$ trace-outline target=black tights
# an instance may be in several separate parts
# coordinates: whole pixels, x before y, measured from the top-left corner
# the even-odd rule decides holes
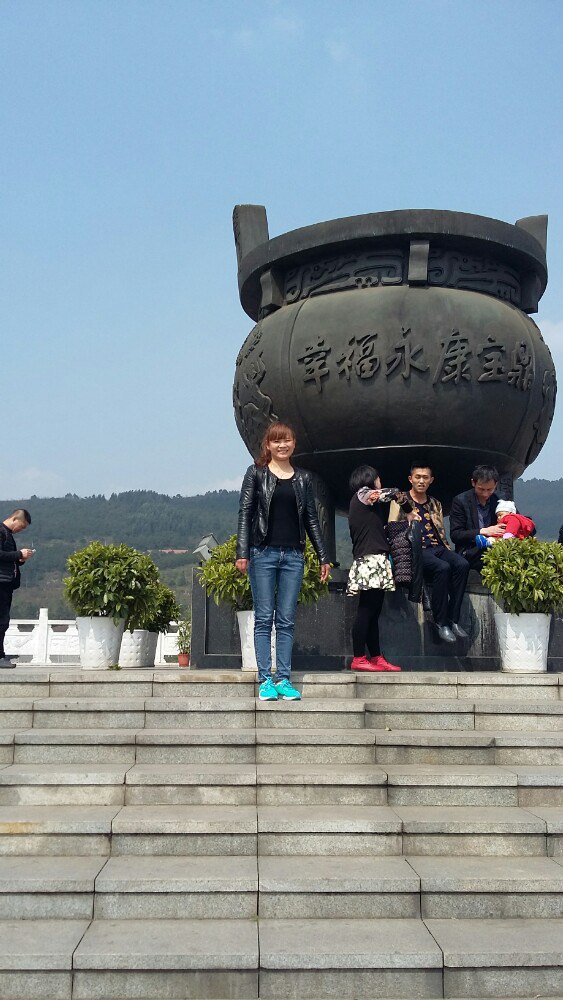
[[[382,608],[384,596],[384,591],[379,589],[360,591],[358,610],[352,629],[353,653],[355,657],[365,656],[366,645],[371,657],[380,656],[379,623],[379,618]]]

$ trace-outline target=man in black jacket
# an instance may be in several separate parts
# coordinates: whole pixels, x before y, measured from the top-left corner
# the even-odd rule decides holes
[[[20,586],[20,566],[33,555],[34,550],[26,548],[18,549],[13,535],[27,528],[31,521],[30,513],[24,509],[17,509],[0,524],[0,668],[11,668],[15,666],[14,662],[5,656],[4,645],[4,638],[9,625],[13,591]]]
[[[453,499],[450,515],[450,535],[456,550],[468,560],[471,568],[481,571],[482,565],[482,555],[485,546],[483,540],[489,537],[497,538],[503,535],[503,527],[497,524],[496,509],[499,497],[496,491],[499,480],[499,474],[496,468],[480,465],[473,470],[471,479],[472,488],[458,495]]]

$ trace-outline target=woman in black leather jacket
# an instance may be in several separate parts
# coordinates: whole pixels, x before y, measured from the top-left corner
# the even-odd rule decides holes
[[[316,511],[310,474],[305,470],[294,468],[290,460],[296,445],[295,433],[288,425],[278,422],[269,426],[264,436],[260,455],[255,464],[248,468],[241,488],[237,537],[236,567],[242,573],[249,573],[255,616],[254,638],[259,677],[259,700],[299,700],[300,694],[290,683],[291,661],[296,607],[304,571],[304,553],[306,534],[311,538],[321,565],[320,575],[323,582],[329,578],[330,566]],[[276,628],[276,680],[271,677],[271,637],[274,615]]]

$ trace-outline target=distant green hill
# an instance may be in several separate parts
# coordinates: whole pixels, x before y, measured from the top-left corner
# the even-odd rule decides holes
[[[83,498],[70,494],[61,498],[27,498],[9,499],[0,502],[0,519],[6,516],[17,506],[25,506],[32,514],[32,525],[23,537],[38,550],[22,574],[22,587],[14,596],[13,616],[22,618],[37,617],[39,607],[48,607],[50,617],[73,617],[63,598],[62,584],[67,556],[94,539],[110,542],[124,542],[143,551],[149,551],[161,569],[162,578],[174,589],[181,603],[187,605],[190,599],[192,566],[198,562],[193,550],[205,534],[211,532],[222,542],[236,530],[239,493],[222,490],[191,497],[169,496],[150,491],[132,491],[105,497],[101,495]],[[518,509],[534,518],[540,539],[555,539],[563,520],[563,478],[555,481],[533,479],[516,483],[515,493]],[[346,518],[338,517],[337,522],[337,554],[341,565],[349,565],[351,554]],[[166,549],[180,549],[188,551],[175,554],[159,551]]]

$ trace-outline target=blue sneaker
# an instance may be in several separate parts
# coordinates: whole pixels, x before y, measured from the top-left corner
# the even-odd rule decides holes
[[[260,701],[274,701],[278,699],[278,693],[274,684],[271,678],[268,678],[259,685],[259,694],[258,696]]]
[[[275,688],[278,695],[284,700],[301,700],[301,693],[293,687],[288,679],[283,679],[275,683]]]

